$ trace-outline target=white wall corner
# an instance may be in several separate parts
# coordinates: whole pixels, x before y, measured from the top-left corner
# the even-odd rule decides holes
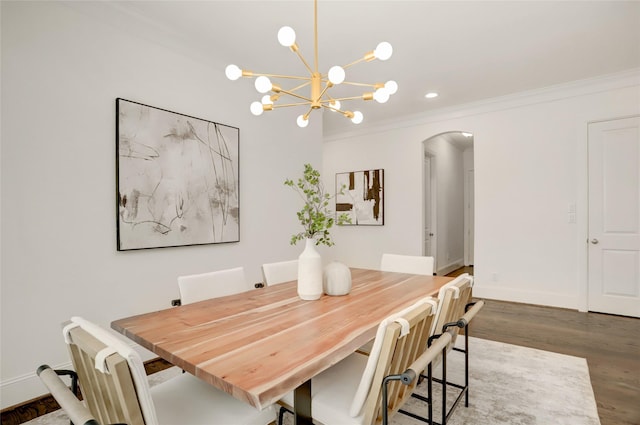
[[[437,269],[436,272],[437,275],[442,276],[446,275],[462,267],[464,267],[464,260],[463,258],[459,258]]]

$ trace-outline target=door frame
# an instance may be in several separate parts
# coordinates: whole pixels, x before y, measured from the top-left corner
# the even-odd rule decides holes
[[[434,271],[437,271],[437,240],[438,234],[435,230],[437,227],[437,175],[436,170],[437,164],[437,160],[435,156],[423,148],[422,168],[423,180],[423,185],[430,184],[431,205],[430,212],[430,224],[431,232],[435,235],[430,238],[430,245],[431,255],[434,259]],[[425,244],[424,232],[426,228],[426,212],[427,206],[424,197],[424,186],[422,191],[423,197],[422,208],[423,206],[422,223],[422,245],[423,255],[427,255],[424,248]],[[427,175],[426,164],[428,160],[429,164],[429,175]]]
[[[588,213],[589,209],[588,196],[589,188],[588,184],[589,172],[588,162],[589,125],[602,122],[631,118],[639,116],[639,114],[631,114],[622,116],[610,117],[586,121],[582,123],[582,143],[578,143],[577,156],[580,179],[578,179],[577,202],[576,202],[578,209],[576,213],[578,224],[577,235],[577,246],[578,270],[577,274],[578,284],[578,296],[577,309],[581,312],[588,312],[589,263],[588,258],[588,247],[589,230],[588,225],[589,217]]]
[[[474,261],[475,216],[475,172],[474,167],[464,169],[465,173],[464,178],[464,205],[465,209],[464,218],[464,265],[469,266],[473,265]]]

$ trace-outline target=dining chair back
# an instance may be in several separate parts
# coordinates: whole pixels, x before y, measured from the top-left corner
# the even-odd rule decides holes
[[[243,267],[238,267],[234,268],[198,274],[188,275],[178,277],[178,283],[180,294],[180,300],[182,305],[193,303],[207,299],[230,295],[246,291],[250,289],[247,283]]]
[[[437,304],[433,299],[429,298],[421,301],[395,315],[384,320],[379,326],[372,350],[368,357],[368,361],[350,410],[351,416],[364,415],[364,424],[381,423],[385,414],[393,415],[407,402],[419,380],[414,378],[410,384],[404,384],[400,381],[393,381],[388,384],[387,404],[383,404],[382,394],[385,377],[402,374],[411,368],[414,362],[424,353],[427,346],[427,331],[432,323]],[[360,397],[366,393],[364,400]],[[424,366],[416,372],[424,370]],[[434,352],[439,352],[437,347]]]
[[[435,321],[431,330],[431,335],[443,332],[442,328],[446,323],[457,322],[465,313],[465,307],[471,298],[473,282],[473,276],[466,273],[455,278],[441,287],[438,294],[439,303]],[[450,328],[452,335],[452,343],[454,343],[460,328],[455,329]]]
[[[132,347],[110,332],[80,317],[72,317],[71,322],[64,327],[63,332],[71,354],[73,364],[78,376],[83,396],[91,413],[100,424],[125,423],[131,425],[185,424],[196,425],[206,425],[214,423],[238,423],[256,425],[267,425],[275,420],[275,411],[272,405],[260,411],[187,373],[180,374],[150,388],[140,355]]]
[[[371,353],[367,356],[357,353],[351,355],[313,378],[311,384],[312,391],[311,410],[314,421],[326,424],[367,425],[388,423],[388,418],[400,410],[409,398],[417,384],[419,375],[439,354],[443,353],[451,336],[447,333],[427,348],[428,331],[432,325],[437,307],[437,299],[425,298],[407,308],[389,316],[379,324]],[[293,406],[293,393],[289,393],[281,400],[285,406]]]
[[[385,271],[407,273],[426,275],[434,275],[434,257],[425,256],[400,255],[396,254],[384,253],[381,259],[380,270]]]
[[[465,408],[469,403],[469,332],[468,325],[484,305],[483,299],[471,303],[472,297],[473,276],[465,273],[457,277],[440,288],[438,296],[439,301],[437,313],[431,329],[431,339],[443,333],[451,336],[443,356],[452,350],[464,353],[464,384],[447,382],[446,373],[447,362],[443,362],[443,374],[442,379],[434,378],[434,381],[443,385],[442,396],[442,418],[441,425],[445,425],[461,399],[465,397]],[[459,390],[453,403],[447,403],[447,385]],[[456,346],[457,337],[462,330],[464,334],[464,343],[463,348]],[[432,362],[432,366],[438,365],[442,358],[439,356]],[[423,371],[428,374],[427,370]]]
[[[265,286],[269,286],[281,283],[297,280],[298,272],[298,260],[292,260],[288,261],[277,262],[269,263],[262,264],[263,282]]]

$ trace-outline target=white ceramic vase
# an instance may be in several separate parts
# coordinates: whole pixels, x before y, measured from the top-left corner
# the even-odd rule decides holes
[[[352,281],[350,269],[346,265],[335,261],[330,263],[324,268],[323,285],[324,293],[331,296],[340,296],[349,294],[352,286]]]
[[[307,238],[305,248],[298,258],[298,294],[301,299],[306,300],[317,300],[323,295],[323,275],[322,260],[320,255],[317,251],[315,245],[315,240],[311,238]]]

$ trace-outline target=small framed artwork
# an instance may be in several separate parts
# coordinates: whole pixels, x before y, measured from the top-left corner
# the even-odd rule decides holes
[[[340,173],[336,173],[336,214],[344,213],[348,214],[351,219],[351,225],[384,225],[384,169],[374,169],[372,170],[359,171]],[[342,194],[338,193],[344,188]]]
[[[234,127],[118,98],[116,102],[116,180],[117,202],[117,247],[119,251],[235,242],[239,242],[239,129]]]

